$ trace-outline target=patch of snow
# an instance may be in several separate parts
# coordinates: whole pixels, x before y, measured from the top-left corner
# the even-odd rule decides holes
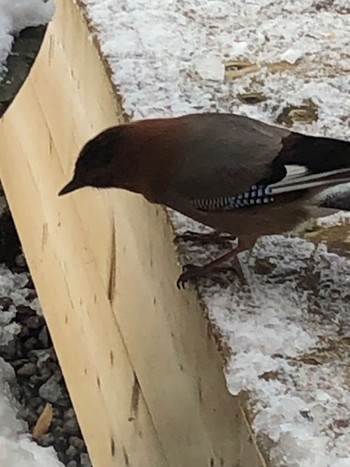
[[[350,87],[348,74],[350,67],[350,50],[347,43],[350,33],[350,14],[347,0],[340,0],[325,3],[321,0],[229,0],[225,1],[215,0],[204,2],[200,0],[185,1],[135,0],[83,0],[88,16],[91,20],[102,50],[112,70],[114,82],[120,90],[125,111],[134,118],[172,116],[191,112],[214,111],[240,113],[273,123],[285,105],[298,105],[309,99],[319,106],[318,121],[307,125],[296,125],[295,128],[310,133],[350,139]],[[221,58],[221,63],[233,59],[245,59],[257,64],[259,70],[231,81],[220,78],[218,63],[214,68],[215,79],[195,71],[195,63],[208,54]],[[236,96],[247,91],[263,92],[267,100],[254,106],[242,105]],[[271,73],[271,66],[282,61],[294,63],[294,67]]]
[[[36,26],[45,24],[52,18],[54,11],[54,4],[53,0],[0,0],[0,77],[6,70],[5,63],[8,55],[9,55],[15,35],[25,28],[31,26]]]

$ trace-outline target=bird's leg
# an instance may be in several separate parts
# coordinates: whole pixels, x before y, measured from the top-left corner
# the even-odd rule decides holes
[[[227,270],[227,268],[223,268],[217,267],[222,263],[234,257],[235,258],[235,262],[234,266],[241,281],[244,282],[244,277],[243,272],[237,258],[237,254],[246,248],[243,246],[239,245],[235,248],[230,250],[229,251],[203,266],[198,266],[190,264],[183,267],[183,273],[179,277],[177,281],[177,286],[179,289],[184,288],[186,283],[190,280],[195,279],[202,277],[208,276],[215,271],[220,271]]]
[[[181,234],[175,236],[174,242],[182,241],[186,242],[189,241],[198,243],[203,244],[207,244],[214,243],[221,244],[228,247],[228,242],[235,241],[237,238],[227,233],[221,233],[216,231],[209,233],[202,233],[188,230]]]

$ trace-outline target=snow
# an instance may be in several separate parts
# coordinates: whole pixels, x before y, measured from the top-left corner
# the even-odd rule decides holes
[[[52,17],[54,10],[54,5],[53,0],[0,0],[0,77],[6,70],[5,62],[10,52],[15,35],[25,28],[31,26],[36,26],[46,24]]]
[[[350,10],[348,0],[207,0],[82,0],[94,34],[112,71],[112,77],[122,97],[124,109],[133,119],[177,115],[191,112],[216,111],[241,113],[264,121],[275,122],[285,107],[311,103],[316,110],[316,121],[295,125],[295,129],[308,133],[350,139],[350,48]],[[260,439],[268,438],[271,460],[277,465],[299,467],[350,467],[350,407],[349,360],[350,320],[348,311],[350,275],[350,258],[328,250],[327,246],[296,237],[263,237],[252,250],[239,255],[245,277],[245,284],[240,283],[236,275],[230,272],[218,282],[207,279],[201,281],[199,289],[214,327],[230,350],[226,371],[227,386],[233,395],[245,390],[250,393],[250,410],[254,418],[253,427]],[[208,248],[194,243],[180,246],[183,262],[203,263],[220,252],[219,246]],[[177,231],[203,229],[194,222],[174,212],[169,212]],[[255,105],[242,104],[237,95],[252,92],[261,93],[266,99]],[[349,215],[338,214],[317,223],[322,227],[349,223]],[[246,69],[230,76],[228,65],[233,62],[245,63]]]

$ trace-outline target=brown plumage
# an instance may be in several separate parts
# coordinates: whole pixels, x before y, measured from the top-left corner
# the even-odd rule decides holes
[[[270,125],[245,117],[228,114],[194,114],[176,118],[144,120],[107,129],[85,145],[79,154],[73,178],[58,194],[65,194],[86,186],[101,188],[120,188],[142,194],[148,201],[168,206],[220,232],[227,232],[239,238],[240,246],[235,252],[251,247],[260,235],[286,233],[310,218],[325,213],[318,194],[327,187],[350,181],[350,143],[345,141],[304,135]],[[212,265],[184,274],[183,281],[194,275],[207,273]]]

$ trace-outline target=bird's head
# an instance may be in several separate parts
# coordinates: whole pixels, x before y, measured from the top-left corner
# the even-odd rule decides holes
[[[176,164],[179,158],[179,154],[184,152],[182,148],[187,139],[180,118],[170,118],[168,119],[152,119],[138,121],[109,128],[86,143],[80,152],[76,162],[74,174],[72,180],[60,190],[59,196],[69,193],[84,187],[107,188],[121,188],[144,195],[151,202],[161,198],[171,182]]]
[[[70,193],[84,187],[107,188],[121,188],[132,189],[131,185],[138,172],[137,165],[137,159],[133,156],[128,143],[129,139],[125,131],[126,125],[121,125],[107,129],[86,143],[80,152],[76,163],[73,178],[59,191],[59,196]]]

